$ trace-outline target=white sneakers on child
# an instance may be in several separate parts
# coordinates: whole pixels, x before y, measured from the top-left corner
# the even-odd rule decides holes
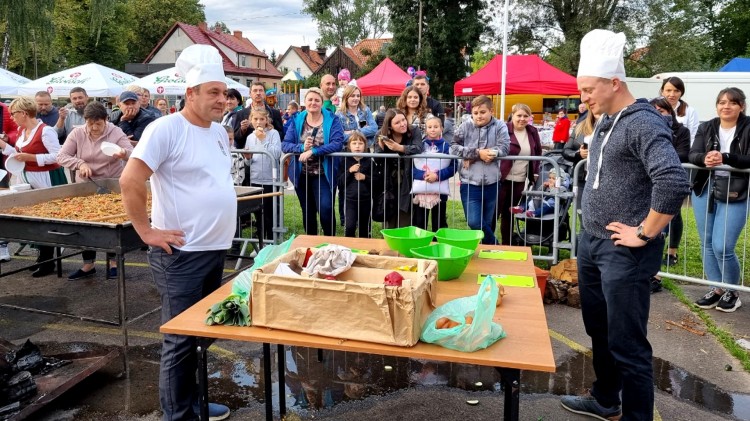
[[[9,253],[8,244],[4,244],[0,245],[0,262],[7,262],[11,261],[11,258]]]

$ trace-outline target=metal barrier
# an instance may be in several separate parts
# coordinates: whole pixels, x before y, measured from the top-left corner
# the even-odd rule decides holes
[[[677,265],[666,265],[666,270],[659,271],[658,275],[676,280],[714,287],[727,288],[729,284],[707,279],[703,262],[706,247],[701,246],[700,234],[697,228],[696,217],[707,218],[709,211],[707,206],[706,212],[696,216],[692,193],[686,200],[682,208],[683,231],[678,252],[679,259]],[[573,193],[576,198],[573,205],[573,213],[575,217],[571,218],[571,230],[574,234],[571,240],[571,257],[575,257],[577,250],[577,235],[580,231],[578,224],[581,188],[578,184],[578,175],[587,161],[583,160],[575,166],[573,178]],[[748,255],[747,241],[748,237],[748,229],[746,225],[742,228],[736,249],[741,247],[741,253],[738,257],[740,263],[739,284],[731,288],[738,291],[750,292],[750,287],[746,282],[748,268],[746,264]],[[710,168],[699,167],[691,164],[681,164],[688,173],[695,170],[710,171],[725,171],[731,175],[744,174],[750,173],[748,169],[742,170],[726,166]],[[744,204],[746,214],[750,203],[746,200]],[[724,236],[726,244],[727,230],[724,230]],[[746,224],[747,217],[741,223]],[[673,223],[670,223],[670,232]],[[700,266],[699,273],[696,267]],[[711,194],[710,191],[703,194]],[[702,238],[706,238],[705,232]],[[729,210],[725,208],[725,213]]]
[[[541,225],[543,237],[548,237],[547,246],[535,248],[534,259],[545,260],[555,263],[559,260],[559,249],[570,249],[570,243],[560,238],[562,216],[567,214],[567,209],[561,210],[561,204],[571,202],[573,193],[551,193],[532,188],[525,191],[523,197],[511,197],[511,203],[517,203],[528,198],[549,197],[554,198],[555,204],[552,217],[546,219],[547,223]],[[408,175],[412,173],[414,159],[462,160],[462,158],[444,154],[422,154],[406,156],[395,154],[373,153],[360,153],[356,154],[343,152],[327,155],[341,160],[347,157],[360,156],[364,158],[387,159],[386,167],[394,165],[399,171],[404,165]],[[438,219],[447,222],[447,226],[453,228],[468,228],[463,207],[458,190],[458,172],[448,181],[450,190],[445,208],[446,215],[438,215]],[[274,224],[275,229],[280,233],[299,233],[304,231],[304,227],[312,224],[312,221],[304,221],[305,215],[300,215],[301,219],[297,218],[297,213],[287,213],[286,195],[283,195],[279,203],[281,215],[285,215],[278,226]],[[332,193],[331,219],[341,221],[341,216],[346,217],[342,204],[346,195],[346,188],[337,194],[334,186]],[[541,161],[543,165],[548,165],[560,175],[560,165],[555,157],[546,157],[514,156],[500,158],[504,160]],[[367,236],[379,236],[384,223],[370,221]],[[514,234],[527,224],[526,218],[511,215]],[[538,245],[527,242],[530,236],[514,235],[515,239],[514,243],[518,245]],[[370,184],[370,192],[383,190],[387,181],[383,178],[378,185]],[[280,160],[280,167],[295,154],[284,154]],[[334,224],[337,228],[334,234],[343,236],[342,224],[338,225]],[[275,186],[283,186],[283,174],[279,174]],[[500,229],[496,226],[498,211],[492,224],[496,235]],[[403,204],[401,196],[396,194],[396,201],[398,208]],[[378,198],[370,196],[365,199],[372,204]],[[396,180],[397,191],[401,190],[401,180]],[[373,181],[373,170],[368,174],[364,175]],[[429,212],[441,211],[437,206]],[[557,178],[558,188],[563,178]],[[318,206],[318,204],[306,203],[306,206]],[[418,206],[412,206],[412,214],[414,209],[421,210]],[[410,221],[400,226],[412,225]],[[316,228],[315,233],[320,234],[321,230]],[[425,227],[430,224],[425,220]],[[316,211],[316,219],[320,216]],[[542,252],[547,248],[547,253]],[[374,205],[370,205],[371,211]]]

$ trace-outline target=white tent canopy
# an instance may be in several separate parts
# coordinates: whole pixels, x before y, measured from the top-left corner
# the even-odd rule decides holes
[[[135,78],[129,74],[94,63],[84,65],[61,71],[21,85],[18,89],[18,95],[33,95],[39,91],[47,91],[54,97],[69,96],[70,90],[76,87],[83,87],[89,96],[96,97],[113,97],[118,95],[123,91],[124,87],[134,82]]]
[[[9,95],[16,95],[18,90],[19,86],[29,82],[32,80],[16,74],[5,69],[0,68],[0,94]]]
[[[154,95],[185,95],[186,83],[184,77],[178,75],[176,67],[172,67],[146,76],[132,83],[147,89]],[[250,91],[249,88],[226,76],[227,87],[238,90],[243,97],[249,96]]]

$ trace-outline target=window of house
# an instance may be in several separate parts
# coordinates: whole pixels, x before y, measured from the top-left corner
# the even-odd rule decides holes
[[[246,56],[244,55],[240,55],[240,67],[247,67],[246,60]]]
[[[258,58],[257,63],[257,68],[260,69],[261,67],[261,60],[262,59]]]

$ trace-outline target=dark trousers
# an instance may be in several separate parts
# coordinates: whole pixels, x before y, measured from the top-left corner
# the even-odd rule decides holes
[[[554,150],[563,150],[566,143],[565,141],[560,142],[556,141],[554,141]]]
[[[679,248],[682,237],[683,229],[683,221],[682,217],[681,212],[678,212],[673,218],[670,223],[665,229],[664,231],[669,237],[669,248],[675,249]]]
[[[84,263],[94,263],[96,258],[96,251],[94,250],[84,250],[82,253],[82,259]],[[115,258],[117,254],[111,253],[106,253],[106,257],[111,260]]]
[[[502,245],[510,245],[513,234],[513,216],[510,211],[510,207],[518,206],[521,202],[522,194],[525,186],[525,182],[515,182],[506,180],[501,183],[501,189],[498,193],[497,205],[496,209],[495,218],[501,217],[501,223],[500,240]]]
[[[319,175],[301,174],[295,186],[296,192],[301,206],[303,221],[303,227],[307,235],[318,235],[318,229],[317,218],[319,214],[323,235],[330,236],[335,235],[335,227],[336,221],[333,206],[333,190],[325,176],[321,174]]]
[[[441,201],[431,209],[423,208],[415,205],[413,208],[412,219],[412,225],[413,225],[426,230],[428,218],[431,220],[431,230],[434,232],[441,228],[448,228],[446,210],[447,212],[447,205],[448,195],[440,195]]]
[[[372,205],[369,196],[366,197],[352,198],[346,198],[344,202],[345,206],[345,237],[355,237],[355,232],[358,227],[358,238],[370,238],[370,218]]]
[[[586,332],[592,339],[593,365],[596,377],[591,392],[600,404],[609,407],[620,404],[620,391],[622,395],[623,420],[652,420],[654,399],[652,348],[647,339],[647,324],[650,306],[649,278],[659,270],[664,241],[659,237],[643,247],[635,248],[614,245],[613,240],[596,238],[585,232],[581,233],[577,259],[580,294],[583,320]]]
[[[162,248],[151,248],[147,255],[151,270],[162,304],[161,319],[162,325],[193,305],[220,286],[226,250],[187,252],[172,248],[172,254],[167,254]],[[196,379],[197,361],[194,337],[169,334],[165,334],[163,339],[160,368],[159,388],[160,400],[164,421],[182,421],[199,419],[192,406],[198,397]]]
[[[255,216],[258,236],[262,234],[264,239],[273,239],[273,200],[277,197],[267,197],[261,199],[262,213],[260,210],[253,213]],[[273,186],[269,185],[251,184],[251,186],[263,188],[263,194],[269,193],[273,193]]]

